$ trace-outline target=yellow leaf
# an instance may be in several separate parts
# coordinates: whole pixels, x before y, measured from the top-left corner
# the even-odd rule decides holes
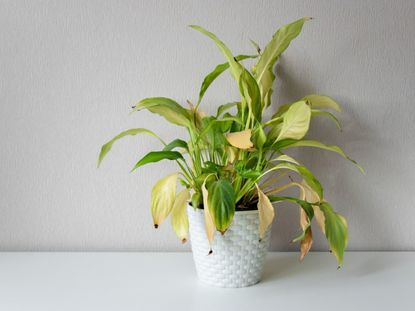
[[[285,139],[294,139],[298,140],[303,138],[308,131],[311,117],[311,110],[305,101],[298,101],[290,106],[284,115],[281,130],[276,140],[279,141]]]
[[[303,186],[305,194],[305,200],[310,203],[313,203],[320,202],[321,199],[315,191],[303,180],[301,183]],[[314,215],[317,222],[320,228],[325,235],[325,217],[318,205],[313,205]]]
[[[154,225],[156,229],[161,223],[170,213],[173,207],[175,199],[178,173],[173,173],[159,180],[154,186],[152,190],[151,199],[151,209]]]
[[[266,231],[274,219],[275,213],[274,209],[268,197],[262,192],[260,188],[259,188],[257,184],[258,197],[258,202],[257,206],[259,213],[259,232],[260,238],[264,238],[263,237]]]
[[[208,192],[205,185],[206,181],[206,179],[202,186],[203,203],[204,207],[205,228],[210,247],[212,247],[212,244],[214,237],[216,229],[213,219],[209,211],[208,202]]]
[[[177,195],[173,205],[172,213],[171,217],[171,221],[173,229],[180,240],[184,243],[186,242],[187,238],[189,223],[188,224],[187,210],[186,210],[188,202],[190,198],[190,193],[188,189],[184,189]]]
[[[251,137],[251,131],[252,130],[248,129],[243,131],[230,133],[226,135],[226,138],[231,145],[240,149],[248,149],[253,147],[253,144],[250,139]]]

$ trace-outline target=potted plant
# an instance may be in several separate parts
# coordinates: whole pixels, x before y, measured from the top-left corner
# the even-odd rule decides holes
[[[309,129],[311,119],[317,117],[327,117],[340,126],[336,117],[329,110],[340,111],[339,105],[328,96],[311,94],[294,102],[272,107],[271,102],[275,77],[272,69],[291,41],[299,35],[304,23],[311,18],[304,17],[277,30],[263,50],[253,41],[257,51],[255,55],[235,55],[215,35],[199,26],[190,26],[211,39],[227,59],[204,78],[196,105],[188,101],[186,108],[170,98],[158,97],[142,99],[131,111],[147,110],[163,117],[169,122],[185,128],[189,135],[188,140],[177,139],[167,143],[152,131],[142,128],[135,128],[124,131],[102,146],[98,161],[99,165],[114,143],[126,135],[149,134],[161,142],[161,149],[147,153],[134,165],[133,170],[147,164],[165,160],[176,161],[179,170],[159,180],[154,186],[151,196],[151,211],[155,229],[170,215],[173,229],[182,242],[187,241],[189,228],[193,254],[199,278],[205,283],[225,287],[242,287],[257,283],[260,279],[266,253],[269,245],[271,225],[275,216],[274,205],[284,201],[295,202],[299,207],[300,215],[299,226],[302,232],[292,240],[300,243],[301,260],[308,252],[312,244],[311,220],[316,220],[340,266],[347,243],[347,224],[345,218],[334,211],[325,198],[322,185],[310,170],[285,152],[289,149],[299,147],[315,147],[334,152],[358,165],[337,146],[329,145],[305,137]],[[226,103],[218,107],[215,115],[205,115],[199,108],[206,90],[217,77],[228,70],[235,80],[240,93],[240,101]],[[291,186],[299,189],[299,197],[280,195]],[[249,71],[241,62],[246,59],[256,59],[256,64]],[[264,120],[264,112],[271,107],[275,112],[270,119]],[[183,187],[177,192],[177,184]]]

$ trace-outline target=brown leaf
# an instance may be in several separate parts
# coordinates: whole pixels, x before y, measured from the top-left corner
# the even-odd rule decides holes
[[[258,203],[257,205],[259,213],[259,234],[262,239],[266,231],[272,222],[274,218],[275,214],[274,208],[271,203],[268,197],[262,192],[260,188],[259,188],[257,184],[258,197]]]
[[[300,247],[300,253],[301,253],[300,257],[300,261],[302,261],[307,254],[311,248],[313,242],[312,238],[312,234],[311,227],[307,228],[304,238],[301,240]]]

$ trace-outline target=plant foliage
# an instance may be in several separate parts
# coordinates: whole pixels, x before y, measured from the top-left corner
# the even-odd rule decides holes
[[[272,88],[275,78],[274,67],[281,55],[300,33],[304,25],[310,18],[304,17],[277,30],[270,41],[262,51],[256,43],[257,55],[234,55],[228,47],[214,34],[199,26],[189,26],[211,39],[225,57],[225,62],[216,66],[203,80],[196,105],[189,104],[186,108],[170,98],[156,97],[142,99],[131,112],[146,110],[159,115],[172,124],[186,128],[189,135],[188,139],[177,139],[167,144],[153,132],[141,128],[124,131],[105,144],[101,150],[98,163],[102,161],[116,140],[128,135],[147,134],[158,138],[162,144],[161,150],[152,151],[143,156],[134,166],[134,170],[144,165],[162,160],[176,161],[180,171],[163,178],[156,183],[152,192],[151,209],[155,227],[171,214],[173,228],[180,240],[186,241],[188,226],[186,206],[189,199],[194,208],[203,208],[205,212],[205,221],[208,240],[211,244],[216,230],[224,234],[232,222],[236,209],[257,207],[260,216],[259,235],[263,236],[276,215],[274,205],[283,202],[291,202],[299,206],[301,234],[292,241],[300,243],[301,260],[312,246],[311,222],[315,219],[327,239],[330,249],[341,266],[347,242],[347,224],[345,218],[336,212],[325,199],[322,185],[317,178],[309,169],[287,154],[288,149],[296,147],[312,147],[334,152],[349,160],[363,170],[356,162],[344,153],[340,147],[323,143],[307,137],[311,120],[316,117],[327,117],[340,128],[340,124],[333,112],[340,112],[340,105],[328,96],[311,94],[277,107],[271,105]],[[200,111],[205,93],[218,76],[229,70],[241,95],[238,101],[224,104],[218,107],[216,115],[208,116]],[[278,196],[291,186],[299,189],[299,197]],[[241,61],[254,58],[256,64],[248,70]],[[269,120],[264,120],[265,111],[271,108],[276,111]],[[177,181],[183,186],[183,190],[176,194]],[[298,176],[293,178],[287,172]]]

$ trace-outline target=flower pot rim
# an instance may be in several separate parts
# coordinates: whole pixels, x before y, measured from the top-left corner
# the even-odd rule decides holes
[[[237,209],[235,210],[235,214],[256,214],[258,213],[258,209],[243,210]],[[187,204],[188,208],[192,209],[194,211],[203,213],[204,209],[200,208],[192,208],[194,207],[190,204]]]

